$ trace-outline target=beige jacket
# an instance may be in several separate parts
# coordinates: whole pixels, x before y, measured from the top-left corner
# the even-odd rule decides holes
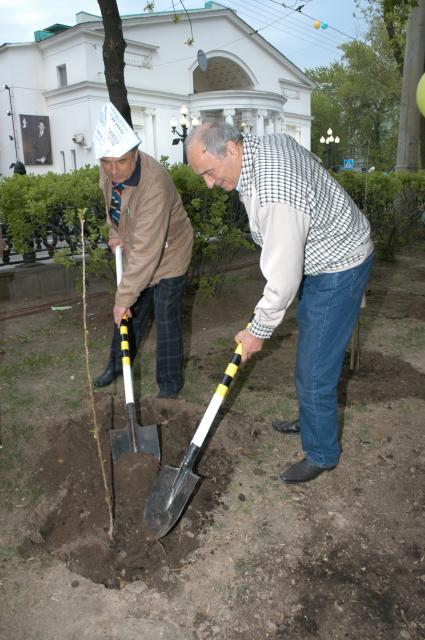
[[[141,177],[137,186],[126,186],[122,193],[122,198],[120,222],[118,227],[111,219],[109,213],[113,183],[100,168],[100,186],[104,194],[107,220],[110,230],[110,238],[120,238],[124,244],[123,251],[123,276],[115,297],[115,304],[125,308],[131,307],[143,290],[158,283],[161,279],[180,276],[186,273],[191,259],[193,239],[193,232],[191,224],[180,197],[167,171],[153,157],[139,151],[141,162]]]

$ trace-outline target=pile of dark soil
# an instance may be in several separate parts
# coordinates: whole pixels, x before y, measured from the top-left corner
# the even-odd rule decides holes
[[[201,455],[197,471],[203,480],[194,491],[183,521],[161,541],[156,540],[144,523],[143,514],[146,501],[159,474],[160,466],[153,457],[144,453],[122,455],[114,465],[111,460],[109,431],[113,420],[115,430],[125,428],[125,413],[114,409],[109,399],[103,398],[97,405],[98,420],[102,422],[102,449],[104,453],[115,514],[114,538],[112,544],[107,534],[109,521],[96,444],[88,416],[82,416],[58,427],[41,460],[36,480],[44,489],[53,508],[33,523],[33,532],[23,545],[23,553],[33,555],[37,552],[47,552],[61,558],[72,571],[111,588],[120,588],[123,583],[140,579],[151,586],[164,577],[163,573],[180,564],[198,544],[198,537],[205,524],[211,522],[212,513],[229,481],[232,468],[230,452],[211,446]],[[202,413],[201,408],[182,401],[165,401],[145,399],[141,408],[142,424],[158,424],[163,463],[178,467],[189,444]],[[233,428],[237,427],[237,420],[233,417]]]

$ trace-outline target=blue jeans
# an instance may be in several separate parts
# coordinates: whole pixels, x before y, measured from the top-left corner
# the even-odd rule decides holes
[[[341,451],[339,436],[337,398],[337,387],[344,358],[345,350],[357,320],[363,295],[366,287],[373,261],[373,254],[361,265],[345,271],[314,276],[305,276],[300,287],[297,317],[299,331],[296,361],[296,386],[299,409],[300,430],[302,446],[307,459],[321,468],[332,468],[338,464]]]
[[[131,358],[133,363],[140,344],[154,315],[156,331],[156,377],[161,395],[177,395],[183,386],[183,361],[184,355],[181,318],[183,294],[187,276],[183,276],[164,278],[157,284],[142,291],[137,300],[131,308],[132,316],[130,323],[130,344]],[[120,338],[119,331],[115,325],[112,349],[117,363],[121,363]]]

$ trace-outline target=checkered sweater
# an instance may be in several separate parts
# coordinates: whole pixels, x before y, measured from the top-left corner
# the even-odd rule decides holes
[[[244,136],[242,168],[239,184],[240,197],[247,210],[252,237],[262,248],[260,266],[267,281],[262,298],[257,305],[251,328],[253,334],[262,338],[269,338],[282,319],[298,290],[303,275],[317,275],[322,273],[346,270],[362,263],[373,250],[368,221],[339,183],[326,171],[318,159],[288,135],[270,135],[259,138],[248,134]]]

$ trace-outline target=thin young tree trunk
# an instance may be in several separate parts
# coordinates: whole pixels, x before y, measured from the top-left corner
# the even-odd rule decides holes
[[[395,171],[417,171],[419,167],[421,126],[420,122],[421,116],[416,104],[416,89],[424,68],[425,46],[425,0],[418,0],[418,4],[412,8],[407,24],[405,54],[404,58],[402,92],[401,99],[398,138],[397,157]]]
[[[122,24],[117,5],[116,0],[98,0],[103,20],[104,30],[103,56],[105,72],[105,78],[110,100],[132,128],[131,110],[128,102],[127,93],[124,76],[124,66],[125,68],[124,56],[126,45],[123,35],[122,28]]]
[[[420,169],[425,170],[425,116],[421,118],[420,123]],[[425,63],[424,65],[424,73],[425,71]]]
[[[83,337],[85,358],[88,386],[90,406],[92,411],[93,427],[94,436],[96,441],[97,451],[104,491],[104,498],[107,506],[109,521],[108,536],[111,542],[113,541],[114,521],[114,515],[112,491],[109,486],[105,462],[107,458],[102,449],[101,438],[101,434],[97,419],[92,380],[89,362],[88,333],[87,312],[86,277],[86,266],[85,243],[86,241],[84,231],[86,209],[78,209],[78,215],[80,220],[81,230],[82,252],[82,280],[83,290],[82,294],[83,302]]]

